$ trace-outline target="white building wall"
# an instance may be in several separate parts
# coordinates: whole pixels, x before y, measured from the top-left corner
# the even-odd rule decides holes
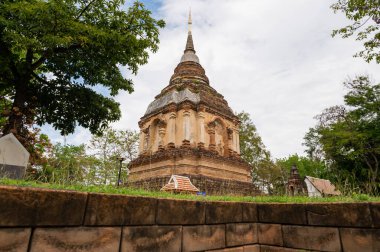
[[[309,180],[310,179],[305,178],[305,182],[307,186],[308,196],[311,197],[322,197],[321,193],[319,192]]]
[[[29,159],[29,154],[27,151],[12,133],[7,135],[0,138],[0,163],[3,164],[11,165],[20,166],[26,167]]]

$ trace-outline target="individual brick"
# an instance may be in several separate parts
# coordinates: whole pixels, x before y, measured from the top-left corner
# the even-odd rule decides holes
[[[260,252],[260,245],[256,244],[258,245],[252,245],[244,246],[243,249],[244,252]]]
[[[257,208],[257,204],[255,203],[241,203],[242,205],[242,221],[245,222],[257,222],[258,220]]]
[[[258,204],[258,210],[259,222],[269,223],[286,224],[306,224],[305,205],[303,204],[280,204],[267,203],[263,204]]]
[[[301,250],[290,248],[280,247],[264,245],[260,245],[260,252],[293,252],[298,251],[302,252],[306,250]]]
[[[207,252],[244,252],[244,248],[242,247],[236,247],[232,248],[219,249],[215,250],[207,250]]]
[[[113,251],[118,252],[119,250],[121,231],[121,227],[72,227],[70,228],[37,228],[33,234],[31,246],[31,252],[49,252],[53,251],[57,252],[64,251],[74,251],[78,252],[85,251],[100,251],[98,252],[107,251],[111,252]]]
[[[82,224],[86,203],[87,193],[83,193],[70,191],[62,191],[36,188],[22,187],[0,186],[0,226],[7,226],[11,227],[18,226],[65,226],[80,225]]]
[[[156,224],[173,224],[188,225],[205,224],[205,202],[193,201],[177,200],[173,200],[159,199],[158,202],[157,215],[156,220]]]
[[[183,226],[183,240],[182,247],[183,251],[202,251],[207,250],[225,248],[225,225],[198,225],[196,226]]]
[[[182,226],[137,226],[135,227],[124,227],[122,240],[121,251],[125,252],[144,251],[163,251],[161,252],[170,251],[181,251],[181,242]]]
[[[241,222],[242,220],[242,204],[237,202],[209,202],[207,203],[206,204],[206,224],[232,223],[237,222]]]
[[[369,205],[368,203],[325,203],[321,204],[306,204],[306,211],[309,225],[327,226],[350,227],[371,227],[372,223],[371,215]]]
[[[294,226],[288,226],[282,225],[283,234],[284,246],[290,248],[295,248],[315,250],[324,251],[340,251],[341,249],[338,228],[318,227]]]
[[[127,225],[148,225],[155,224],[155,214],[157,202],[157,199],[144,197],[134,197],[122,195],[95,194],[91,193],[89,196],[85,218],[85,225],[110,225],[114,226]]]
[[[19,252],[23,252],[27,251],[31,230],[30,228],[2,228],[4,229],[0,229],[0,251]]]
[[[282,232],[280,224],[267,224],[259,223],[258,226],[258,234],[259,244],[275,245],[279,246],[283,246]]]
[[[379,228],[380,226],[380,202],[376,202],[374,203],[370,203],[370,207],[372,215],[372,222],[373,226]]]
[[[343,251],[351,251],[355,252],[358,251],[362,252],[371,251],[376,251],[380,249],[380,229],[361,229],[345,228],[341,228],[340,231],[341,238],[343,249]]]
[[[236,223],[231,224],[227,224],[226,227],[226,241],[227,247],[238,246],[249,244],[253,244],[258,242],[257,231],[257,224],[255,223]]]

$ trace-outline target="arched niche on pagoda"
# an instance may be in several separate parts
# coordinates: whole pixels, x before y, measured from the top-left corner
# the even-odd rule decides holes
[[[163,149],[166,143],[165,142],[166,128],[167,124],[165,120],[156,117],[148,127],[149,133],[148,138],[149,136],[148,147],[149,145],[148,149],[152,152],[155,152],[161,149]]]
[[[221,118],[217,117],[212,120],[212,121],[208,123],[208,134],[210,138],[209,143],[209,149],[213,151],[216,151],[219,155],[224,156],[228,156],[228,129],[225,123]]]

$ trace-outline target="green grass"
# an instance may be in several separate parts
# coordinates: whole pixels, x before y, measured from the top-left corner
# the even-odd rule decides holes
[[[97,193],[118,194],[135,196],[139,196],[161,198],[182,199],[202,201],[227,201],[250,202],[275,203],[301,203],[324,202],[380,202],[380,197],[371,197],[367,195],[360,194],[349,197],[348,196],[319,198],[315,197],[305,197],[297,196],[299,197],[276,196],[230,196],[226,195],[216,196],[200,196],[184,194],[174,194],[166,192],[153,191],[124,187],[119,187],[108,185],[93,185],[89,186],[81,185],[66,185],[42,183],[33,181],[15,180],[0,178],[0,185],[24,187],[43,188],[61,190],[66,190]]]

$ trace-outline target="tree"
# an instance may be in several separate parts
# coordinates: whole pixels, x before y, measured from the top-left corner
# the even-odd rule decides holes
[[[135,2],[127,11],[123,10],[124,0],[18,0],[3,0],[0,7],[0,94],[9,96],[12,102],[3,130],[4,135],[12,131],[18,138],[27,138],[29,132],[24,126],[36,123],[40,125],[47,123],[51,124],[64,135],[73,132],[77,124],[87,128],[93,133],[100,133],[109,123],[120,118],[119,104],[112,98],[121,91],[133,92],[133,84],[131,80],[123,76],[119,66],[126,66],[132,74],[136,74],[140,65],[147,64],[149,50],[155,52],[158,48],[159,28],[164,27],[164,21],[152,19],[150,10],[145,9],[143,3]],[[109,89],[109,96],[96,92],[94,88],[99,85]]]
[[[310,176],[320,178],[328,178],[327,170],[326,166],[323,161],[318,160],[314,160],[308,157],[298,156],[297,154],[293,154],[286,158],[276,160],[276,164],[281,167],[285,170],[288,178],[292,165],[296,165],[298,170],[301,177]]]
[[[45,182],[61,184],[91,184],[91,173],[93,168],[97,166],[98,160],[86,154],[85,145],[73,146],[75,145],[62,145],[59,143],[54,145],[47,158],[47,162],[40,166],[29,178]]]
[[[105,184],[114,183],[116,182],[119,168],[119,162],[116,158],[121,157],[125,158],[123,165],[122,179],[126,177],[126,166],[131,160],[137,157],[138,149],[138,143],[139,135],[135,131],[127,130],[116,130],[108,127],[101,136],[93,136],[88,147],[89,152],[93,154],[100,162],[96,168],[96,179],[98,184]]]
[[[380,155],[380,84],[373,85],[367,76],[360,76],[346,82],[345,85],[348,89],[348,93],[344,96],[345,106],[336,106],[325,110],[321,115],[317,116],[318,122],[317,126],[312,130],[314,139],[322,148],[324,157],[336,175],[336,181],[342,184],[348,184],[349,188],[372,194],[377,194],[380,189],[380,173],[379,169]],[[316,146],[309,140],[309,151],[312,152],[311,146]]]
[[[352,37],[355,33],[357,41],[363,41],[364,46],[364,50],[359,52],[354,56],[364,58],[368,62],[374,60],[378,63],[380,63],[380,34],[379,30],[380,26],[380,1],[376,0],[339,0],[330,7],[336,12],[343,12],[348,19],[353,22],[351,24],[339,29],[333,31],[333,36],[338,34],[345,38]]]
[[[240,121],[240,130],[239,134],[240,146],[240,152],[241,158],[247,162],[252,168],[252,179],[254,184],[258,186],[261,190],[269,193],[270,194],[283,194],[284,191],[285,175],[280,166],[278,166],[272,161],[270,153],[266,148],[262,141],[262,140],[257,131],[256,127],[251,119],[249,114],[243,111],[237,115]]]
[[[1,91],[0,92],[0,129],[2,129],[5,125],[7,121],[6,119],[9,114],[11,108],[11,104],[12,104],[9,96],[5,90]],[[0,84],[1,86],[1,82]]]
[[[239,134],[240,146],[240,154],[242,158],[252,166],[257,166],[260,160],[268,158],[270,155],[269,151],[267,151],[265,146],[262,141],[261,137],[258,135],[256,127],[251,119],[249,114],[243,111],[237,115],[240,121],[240,130]]]

